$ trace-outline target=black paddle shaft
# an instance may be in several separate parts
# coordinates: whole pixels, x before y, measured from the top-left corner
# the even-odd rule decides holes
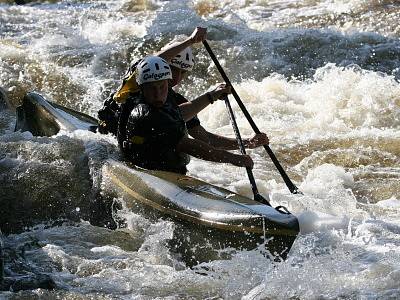
[[[226,95],[224,99],[228,112],[234,131],[239,147],[240,150],[243,155],[246,155],[246,153],[242,138],[241,137],[239,129],[231,106],[229,100],[227,96]],[[258,191],[253,173],[251,168],[250,167],[246,167],[247,174],[251,185],[254,196],[254,200],[270,206],[270,205],[269,201],[260,195]]]
[[[250,115],[237,93],[233,87],[230,81],[206,40],[204,40],[203,44],[210,56],[227,85],[231,86],[231,92],[252,128],[255,133],[257,134],[261,133],[257,126]],[[264,147],[284,181],[291,193],[296,194],[303,194],[295,185],[290,179],[281,165],[272,151],[268,145],[263,145]]]

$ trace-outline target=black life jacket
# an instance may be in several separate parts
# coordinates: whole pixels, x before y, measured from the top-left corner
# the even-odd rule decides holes
[[[159,109],[153,108],[144,102],[142,95],[140,93],[129,96],[126,102],[121,105],[121,111],[118,128],[118,140],[121,150],[127,159],[131,161],[136,165],[148,169],[162,170],[186,174],[186,166],[189,162],[189,156],[184,153],[177,152],[175,148],[176,144],[183,136],[187,135],[187,130],[179,109],[173,97],[169,96],[166,103],[163,108]],[[160,145],[161,140],[168,141],[164,146]],[[145,117],[150,122],[144,123],[140,123]],[[168,130],[169,134],[160,139]]]

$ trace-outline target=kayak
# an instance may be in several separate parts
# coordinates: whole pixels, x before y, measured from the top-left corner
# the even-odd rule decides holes
[[[52,136],[56,134],[61,130],[65,131],[86,130],[96,132],[97,128],[97,121],[95,118],[68,108],[46,100],[39,94],[32,92],[25,95],[21,105],[16,108],[17,118],[15,131],[30,131],[35,136]]]
[[[281,207],[275,208],[262,204],[244,196],[189,176],[164,171],[148,170],[137,167],[129,163],[109,159],[103,167],[102,172],[110,192],[120,195],[126,207],[132,211],[137,212],[155,220],[160,218],[172,220],[176,226],[173,239],[170,244],[181,256],[186,263],[193,265],[199,262],[220,258],[221,249],[229,248],[243,250],[264,249],[266,255],[280,259],[285,259],[299,232],[299,224],[297,218],[285,209]],[[17,108],[17,119],[16,130],[29,131],[34,135],[49,136],[56,134],[61,130],[71,131],[81,129],[85,130],[96,131],[97,120],[89,116],[46,100],[40,95],[36,93],[28,93],[25,97],[21,106]]]

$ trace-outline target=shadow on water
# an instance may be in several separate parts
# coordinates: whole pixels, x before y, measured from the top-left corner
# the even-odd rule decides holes
[[[103,206],[100,198],[92,188],[93,184],[88,165],[88,158],[79,142],[67,139],[60,143],[53,139],[43,137],[28,141],[9,143],[2,150],[6,153],[0,161],[0,169],[2,173],[0,197],[2,200],[0,204],[0,210],[2,217],[0,221],[1,228],[5,234],[20,232],[31,226],[44,222],[64,218],[77,221],[81,219],[89,220],[94,217],[99,219],[107,214],[107,210]],[[66,150],[64,142],[68,143],[72,148]]]
[[[6,234],[21,232],[32,226],[45,222],[63,219],[75,221],[88,220],[101,226],[116,228],[111,216],[108,200],[102,198],[98,189],[95,185],[90,168],[90,159],[83,142],[66,136],[61,136],[56,138],[42,137],[34,137],[28,132],[16,132],[10,139],[6,139],[0,145],[0,168],[1,174],[0,181],[1,185],[0,194],[0,229]],[[0,88],[0,108],[4,110],[10,107],[6,92]]]
[[[107,257],[103,257],[100,253],[91,250],[111,247],[119,248],[129,253],[137,251],[143,242],[143,238],[139,233],[119,231],[115,231],[104,228],[92,226],[86,223],[64,222],[60,221],[38,226],[21,234],[4,237],[3,255],[4,259],[4,279],[0,290],[17,292],[23,290],[33,290],[39,288],[51,290],[65,289],[65,283],[76,278],[85,277],[102,271],[102,263],[96,264],[99,259],[103,258],[107,264]],[[114,261],[110,259],[110,264],[118,264],[118,260]],[[64,272],[71,274],[65,278]]]
[[[8,109],[13,106],[11,104],[10,102],[9,104],[9,99],[6,91],[1,87],[0,88],[0,111]]]
[[[39,249],[40,246],[36,240],[27,241],[23,244],[19,244],[16,248],[14,243],[9,244],[7,238],[3,238],[4,242],[3,241],[2,257],[4,265],[3,264],[4,269],[2,269],[3,275],[0,282],[0,291],[10,291],[17,292],[23,290],[32,290],[40,288],[51,290],[57,288],[56,284],[49,274],[42,272],[33,264],[27,261],[26,256],[26,252],[32,251],[34,249]]]

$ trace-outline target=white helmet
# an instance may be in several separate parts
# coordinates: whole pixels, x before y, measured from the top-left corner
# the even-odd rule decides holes
[[[173,58],[170,62],[170,65],[186,71],[191,71],[193,68],[195,63],[194,58],[192,51],[190,47],[187,47]]]
[[[168,79],[172,79],[172,73],[170,67],[166,61],[160,57],[156,56],[148,56],[141,61],[136,68],[137,70],[136,80],[139,85],[146,83],[164,80]]]

